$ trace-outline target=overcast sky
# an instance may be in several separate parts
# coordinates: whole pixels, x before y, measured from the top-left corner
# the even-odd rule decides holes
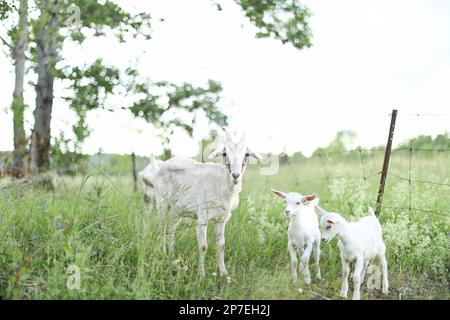
[[[261,152],[285,150],[289,153],[300,150],[308,154],[318,147],[327,145],[338,130],[354,130],[358,135],[357,143],[368,147],[386,143],[389,115],[394,106],[400,111],[395,140],[400,142],[408,137],[419,134],[434,134],[450,130],[450,1],[444,0],[367,1],[353,0],[314,0],[303,1],[312,11],[313,47],[301,51],[272,39],[254,39],[255,29],[242,14],[232,0],[223,0],[223,11],[217,11],[211,0],[136,0],[119,2],[128,10],[147,11],[153,16],[153,40],[132,40],[126,45],[118,44],[113,37],[90,39],[81,46],[66,46],[62,55],[80,66],[102,56],[106,62],[124,68],[130,64],[139,67],[141,74],[155,80],[168,80],[174,82],[191,82],[200,86],[210,79],[220,80],[224,88],[221,106],[224,112],[230,115],[232,129],[239,132],[245,129],[248,133],[250,143]],[[150,125],[141,120],[136,120],[124,111],[119,113],[94,112],[89,115],[89,123],[95,130],[85,143],[84,152],[95,153],[100,148],[109,153],[129,153],[133,151],[142,155],[161,152],[161,146]],[[9,60],[1,54],[0,67],[0,150],[12,149],[12,114],[7,111],[11,102],[14,78]],[[198,151],[196,142],[178,131],[172,139],[173,152],[179,155],[194,156]],[[52,129],[54,133],[68,128],[74,119],[60,101],[55,101]],[[195,131],[195,140],[200,140],[209,130],[207,121],[200,121]],[[26,100],[30,107],[27,117],[27,122],[32,123],[31,110],[34,106],[34,93],[28,89]],[[417,113],[428,115],[420,117],[410,116]],[[115,97],[114,103],[121,102],[120,97]]]

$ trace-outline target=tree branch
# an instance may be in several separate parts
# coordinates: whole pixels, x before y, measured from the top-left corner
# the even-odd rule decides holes
[[[4,38],[0,36],[0,40],[7,46],[12,50],[14,50],[14,47],[9,44]]]

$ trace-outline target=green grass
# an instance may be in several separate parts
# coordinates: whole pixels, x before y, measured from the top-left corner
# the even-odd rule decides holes
[[[226,236],[226,264],[232,277],[230,283],[216,275],[217,269],[213,228],[209,228],[209,245],[205,267],[208,274],[206,278],[200,278],[197,273],[197,247],[194,222],[183,223],[176,234],[175,257],[162,256],[161,229],[156,218],[144,219],[141,196],[133,191],[131,177],[107,176],[95,170],[87,177],[55,178],[56,192],[48,192],[37,189],[14,190],[0,194],[0,296],[4,299],[264,299],[337,299],[341,282],[339,253],[335,241],[330,245],[322,245],[321,267],[323,279],[306,286],[299,280],[297,284],[291,284],[289,258],[286,246],[288,221],[282,216],[283,205],[269,192],[272,186],[284,191],[319,194],[323,208],[340,212],[351,220],[365,214],[368,204],[374,206],[379,179],[378,175],[369,176],[366,182],[360,176],[381,170],[382,159],[381,155],[366,158],[363,167],[359,158],[325,160],[326,171],[317,159],[280,167],[279,173],[274,176],[261,176],[257,166],[250,166],[245,178],[240,204],[227,225]],[[384,202],[386,206],[405,208],[428,208],[437,212],[432,214],[404,209],[383,209],[380,219],[384,229],[384,236],[388,249],[388,260],[391,289],[388,298],[375,291],[362,290],[362,299],[449,299],[450,241],[449,237],[450,211],[450,187],[415,183],[410,188],[408,182],[389,177]],[[449,156],[442,155],[429,158],[413,159],[413,179],[450,182]],[[399,154],[392,157],[391,173],[409,177],[409,158]],[[81,269],[81,289],[68,289],[67,281],[74,278],[68,272],[69,265]]]

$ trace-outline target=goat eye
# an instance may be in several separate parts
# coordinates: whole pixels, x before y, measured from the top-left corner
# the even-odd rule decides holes
[[[300,202],[295,203],[298,205],[300,205]]]
[[[250,155],[251,154],[247,153],[246,152],[245,157],[249,157]]]

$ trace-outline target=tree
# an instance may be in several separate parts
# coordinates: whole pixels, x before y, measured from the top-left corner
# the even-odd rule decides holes
[[[8,31],[9,40],[1,38],[2,42],[9,48],[14,65],[15,71],[15,78],[12,104],[11,108],[13,112],[13,141],[14,147],[11,172],[13,176],[18,177],[24,173],[24,158],[26,154],[26,143],[27,141],[24,128],[24,111],[25,107],[24,100],[24,83],[26,55],[28,40],[28,1],[24,0],[20,0],[18,10],[15,9],[13,2],[2,0],[0,3],[0,20],[4,20],[8,18],[11,12],[18,11],[18,24]]]
[[[99,59],[92,64],[83,67],[67,65],[60,53],[65,41],[69,40],[81,43],[93,32],[94,37],[113,33],[121,43],[130,36],[151,39],[150,15],[146,13],[130,14],[110,0],[100,2],[93,0],[73,0],[69,2],[64,0],[36,0],[39,18],[29,21],[33,31],[29,34],[33,44],[30,51],[31,61],[37,76],[36,91],[35,120],[31,140],[32,170],[45,171],[50,167],[51,143],[55,154],[61,155],[61,148],[68,148],[68,139],[63,136],[53,137],[52,143],[51,124],[55,81],[64,80],[71,93],[63,97],[78,117],[73,129],[75,139],[70,152],[73,159],[77,158],[76,153],[81,150],[81,144],[91,132],[86,123],[86,113],[96,108],[116,110],[117,106],[107,107],[105,101],[119,90],[130,96],[139,97],[129,106],[118,106],[129,110],[135,117],[142,117],[157,127],[166,128],[165,132],[170,134],[176,127],[181,127],[191,136],[196,121],[195,114],[201,110],[210,121],[223,125],[227,125],[227,117],[217,107],[222,88],[219,82],[209,79],[206,85],[196,87],[188,83],[175,84],[164,81],[154,82],[141,78],[137,70],[127,69],[124,73],[113,66],[107,66]],[[244,13],[258,28],[257,37],[273,37],[284,43],[290,43],[297,48],[309,47],[311,34],[308,24],[309,10],[294,0],[269,0],[265,1],[245,0],[234,0]],[[0,19],[12,11],[12,1],[0,0]],[[14,107],[18,112],[16,131],[19,138],[24,134],[23,123],[19,121],[21,108]],[[78,11],[74,9],[78,8],[80,26],[72,27],[65,22],[73,20],[71,14]],[[155,87],[165,94],[153,93]],[[168,138],[166,134],[163,138],[166,144]],[[35,12],[29,16],[36,16]]]
[[[313,152],[313,156],[320,156],[328,154],[345,152],[351,150],[357,135],[355,132],[349,130],[349,131],[344,130],[338,132],[335,137],[326,148],[319,148]]]
[[[429,156],[434,154],[429,151],[437,151],[444,152],[450,150],[450,133],[446,132],[442,134],[438,134],[433,140],[433,137],[429,135],[420,135],[411,139],[409,139],[401,144],[400,144],[399,148],[402,150],[411,148],[414,150],[414,154],[427,155]]]
[[[50,163],[51,123],[54,93],[53,89],[55,77],[58,73],[56,69],[56,63],[64,38],[60,35],[69,29],[63,22],[61,15],[68,11],[69,5],[66,1],[50,0],[40,0],[39,5],[40,16],[35,25],[37,72],[38,78],[36,86],[36,105],[34,113],[35,121],[32,136],[32,144],[31,149],[32,163],[31,168],[35,171],[45,171],[49,169]],[[143,35],[146,39],[150,37],[148,30],[150,17],[146,14],[131,15],[110,1],[99,3],[93,0],[79,0],[71,2],[71,6],[78,6],[80,14],[79,21],[85,29],[95,30],[95,36],[105,35],[106,30],[113,30],[120,41],[124,41],[124,35],[130,33],[134,36]],[[83,42],[86,37],[81,28],[77,31],[66,32],[74,41]],[[80,117],[77,129],[83,128],[84,123],[83,113],[86,108],[82,105],[77,105],[74,109],[79,112]],[[78,131],[78,137],[84,137],[85,133]],[[78,72],[78,81],[81,76]],[[80,86],[74,88],[80,90]],[[75,83],[77,79],[72,79]]]
[[[437,135],[433,142],[433,148],[436,150],[450,150],[450,133],[446,132],[445,133]]]
[[[60,8],[58,0],[41,0],[39,4],[39,9],[41,15],[37,23],[37,35],[36,39],[38,64],[37,69],[38,78],[36,86],[36,105],[34,113],[34,127],[32,135],[31,152],[31,169],[34,171],[45,171],[49,169],[50,161],[49,155],[51,134],[50,126],[52,113],[53,101],[54,70],[56,63],[58,44],[57,44],[60,14]]]
[[[26,55],[28,40],[28,0],[20,0],[19,13],[19,20],[17,34],[17,40],[13,52],[13,57],[15,61],[15,85],[13,95],[13,100],[12,104],[14,128],[14,144],[13,161],[12,165],[13,169],[13,175],[17,177],[21,176],[24,171],[24,158],[26,155],[26,145],[27,141],[24,126],[24,112],[25,108],[24,97],[24,85],[25,69]]]
[[[196,118],[186,121],[179,117],[166,118],[167,113],[175,110],[191,113],[201,109],[210,120],[220,124],[226,124],[226,116],[217,109],[221,84],[210,79],[206,87],[196,87],[186,83],[178,85],[164,81],[152,83],[146,79],[141,81],[138,71],[130,68],[123,74],[116,68],[104,65],[100,59],[85,68],[66,66],[56,68],[57,55],[62,41],[58,35],[64,32],[64,26],[58,20],[66,4],[53,0],[41,2],[40,10],[41,14],[37,37],[38,81],[36,87],[37,96],[35,114],[35,122],[32,139],[33,170],[45,171],[49,168],[50,134],[50,126],[53,98],[53,84],[56,79],[68,80],[72,94],[62,97],[76,113],[78,118],[77,123],[72,127],[76,138],[74,149],[78,148],[91,131],[86,124],[86,115],[88,111],[98,108],[105,108],[105,98],[114,94],[114,89],[122,89],[123,94],[144,96],[127,108],[137,117],[143,117],[148,121],[172,131],[174,127],[181,127],[191,135]],[[127,34],[136,37],[141,35],[146,39],[150,39],[149,26],[149,15],[143,13],[133,16],[125,12],[118,6],[110,1],[100,4],[95,1],[74,1],[73,3],[80,6],[80,21],[85,29],[95,29],[95,36],[105,35],[106,30],[113,31],[121,43]],[[166,91],[168,102],[166,109],[159,106],[161,95],[150,94],[155,87]],[[87,36],[81,30],[70,33],[72,40],[82,43]],[[67,146],[67,140],[62,137],[55,141]],[[128,76],[128,80],[119,80]]]
[[[0,20],[3,20],[7,18],[12,10],[13,10],[11,1],[5,0],[0,0]]]
[[[217,107],[220,97],[219,95],[222,90],[222,86],[219,82],[209,79],[207,85],[203,87],[195,87],[187,82],[180,85],[173,84],[165,81],[156,82],[151,84],[147,82],[139,83],[132,81],[129,87],[131,93],[143,96],[130,107],[130,111],[137,117],[141,117],[155,124],[160,127],[166,127],[172,132],[174,127],[181,127],[190,135],[192,135],[195,122],[195,112],[201,110],[205,113],[206,117],[211,120],[220,125],[227,125],[227,117]],[[152,89],[157,89],[164,94],[152,94]],[[182,118],[190,118],[189,120]]]
[[[299,50],[312,45],[311,40],[312,34],[308,21],[311,15],[310,10],[296,0],[234,0],[235,3],[240,6],[246,16],[259,30],[256,35],[259,38],[263,38],[272,37],[279,40],[284,44],[289,43]],[[218,8],[222,8],[219,4]]]
[[[65,150],[68,154],[77,153],[81,153],[81,145],[91,132],[90,128],[86,125],[86,119],[87,113],[91,110],[99,108],[105,108],[105,102],[108,96],[114,95],[114,88],[120,85],[120,71],[114,67],[105,65],[101,59],[98,59],[90,65],[83,68],[79,67],[65,66],[56,71],[56,77],[61,80],[65,80],[68,83],[66,88],[71,94],[60,97],[67,102],[69,106],[75,113],[77,117],[77,121],[72,128],[75,138],[72,142],[72,151],[68,151],[69,140],[65,139],[64,135],[61,135],[55,143],[66,146]],[[55,150],[55,154],[64,155],[63,150]]]
[[[290,158],[292,161],[292,162],[296,163],[294,162],[299,162],[305,159],[306,158],[301,151],[298,151],[294,153]]]

